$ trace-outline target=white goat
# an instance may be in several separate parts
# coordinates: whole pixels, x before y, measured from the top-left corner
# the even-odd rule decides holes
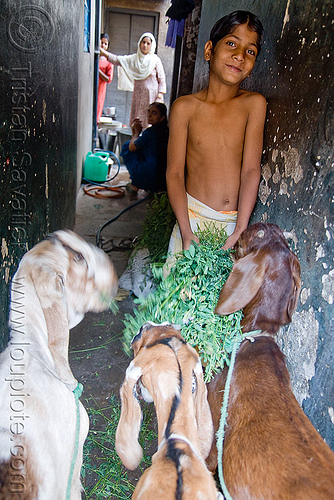
[[[80,470],[82,463],[82,450],[89,426],[87,412],[72,391],[79,386],[69,366],[68,355],[69,329],[79,323],[87,311],[101,311],[107,308],[118,289],[117,276],[109,257],[101,250],[88,243],[71,231],[57,231],[35,246],[24,255],[12,280],[10,312],[10,342],[0,357],[0,499],[51,500],[79,500],[81,496]]]

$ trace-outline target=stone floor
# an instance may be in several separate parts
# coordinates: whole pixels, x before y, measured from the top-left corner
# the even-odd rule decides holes
[[[109,310],[99,314],[88,313],[80,324],[71,331],[70,338],[70,362],[74,375],[84,385],[84,390],[81,400],[87,409],[88,399],[101,408],[109,405],[110,395],[114,394],[119,398],[119,389],[124,377],[130,358],[125,355],[121,344],[124,314],[133,311],[133,298],[129,296],[118,302],[119,311],[115,314]],[[74,230],[87,241],[96,244],[96,236],[101,226],[135,202],[147,195],[143,190],[134,195],[125,190],[125,194],[122,198],[114,199],[96,198],[85,194],[81,185],[77,200],[76,220]],[[145,219],[147,200],[130,209],[100,232],[103,244],[106,250],[132,240],[141,233],[141,222]],[[114,248],[108,253],[116,268],[119,277],[125,269],[128,261],[129,251]],[[123,186],[130,181],[125,167],[121,167],[120,173],[110,184],[114,186]],[[92,484],[97,478],[87,476],[84,480],[85,488],[91,488]],[[141,475],[140,471],[133,476],[135,481]],[[108,494],[105,498],[117,498]],[[93,495],[88,498],[101,498]]]

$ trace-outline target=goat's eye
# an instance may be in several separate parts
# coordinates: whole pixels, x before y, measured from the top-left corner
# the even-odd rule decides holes
[[[84,258],[82,254],[80,253],[74,253],[73,259],[76,263],[77,262],[84,260]]]
[[[58,276],[61,287],[64,287],[64,278],[61,274],[57,273],[57,277]]]
[[[264,230],[259,230],[257,234],[257,237],[262,238],[264,237]]]
[[[192,375],[192,393],[194,393],[196,391],[197,387],[197,380],[195,375],[193,373]]]

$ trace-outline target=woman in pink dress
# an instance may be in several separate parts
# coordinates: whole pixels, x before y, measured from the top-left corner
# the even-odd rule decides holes
[[[165,74],[161,60],[155,53],[156,43],[154,36],[151,33],[147,32],[142,34],[138,42],[137,52],[134,54],[121,56],[108,52],[101,47],[100,53],[107,58],[109,62],[118,66],[118,89],[121,90],[133,91],[130,119],[130,126],[135,118],[141,121],[143,128],[147,128],[147,110],[150,103],[155,102],[163,102],[163,98],[166,91],[166,81]]]
[[[99,62],[99,78],[98,91],[97,114],[97,123],[99,123],[102,113],[105,99],[107,84],[111,82],[113,77],[113,63],[112,65],[104,55],[100,55]],[[108,48],[109,42],[109,35],[105,33],[100,36],[100,47],[105,50]]]

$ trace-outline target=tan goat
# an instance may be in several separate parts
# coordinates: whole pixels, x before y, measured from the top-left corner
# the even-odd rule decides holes
[[[283,355],[273,338],[280,326],[290,322],[298,300],[300,288],[300,266],[297,258],[290,250],[281,230],[276,225],[259,223],[251,226],[242,233],[236,245],[236,261],[219,297],[216,313],[226,315],[243,308],[244,317],[242,323],[245,333],[262,329],[263,336],[255,336],[250,340],[244,340],[237,353],[231,383],[223,456],[223,474],[228,491],[234,500],[332,500],[334,496],[334,455],[302,411],[291,390],[290,379]],[[208,384],[208,398],[213,417],[215,431],[218,431],[223,394],[227,373],[225,369]],[[214,445],[207,460],[208,467],[212,471],[217,467],[217,449]]]
[[[152,458],[152,466],[143,473],[134,492],[133,499],[158,500],[156,499],[173,500],[217,499],[217,492],[214,480],[205,465],[204,460],[210,449],[213,438],[212,420],[207,400],[207,392],[203,377],[202,368],[197,352],[185,342],[179,331],[171,325],[155,325],[146,323],[132,342],[134,358],[127,369],[125,379],[121,389],[122,411],[116,434],[116,451],[127,468],[136,469],[142,457],[142,450],[138,442],[141,420],[141,410],[138,398],[142,397],[147,401],[154,402],[158,423],[158,450]]]
[[[87,311],[101,311],[107,308],[117,291],[118,285],[117,276],[109,257],[101,250],[88,243],[71,231],[57,231],[35,246],[23,256],[12,281],[9,325],[10,329],[10,342],[0,357],[0,499],[13,500],[23,499],[28,500],[79,500],[81,496],[80,470],[82,463],[83,444],[89,428],[88,416],[84,408],[72,391],[77,388],[78,382],[74,377],[68,362],[69,329],[79,323]]]

